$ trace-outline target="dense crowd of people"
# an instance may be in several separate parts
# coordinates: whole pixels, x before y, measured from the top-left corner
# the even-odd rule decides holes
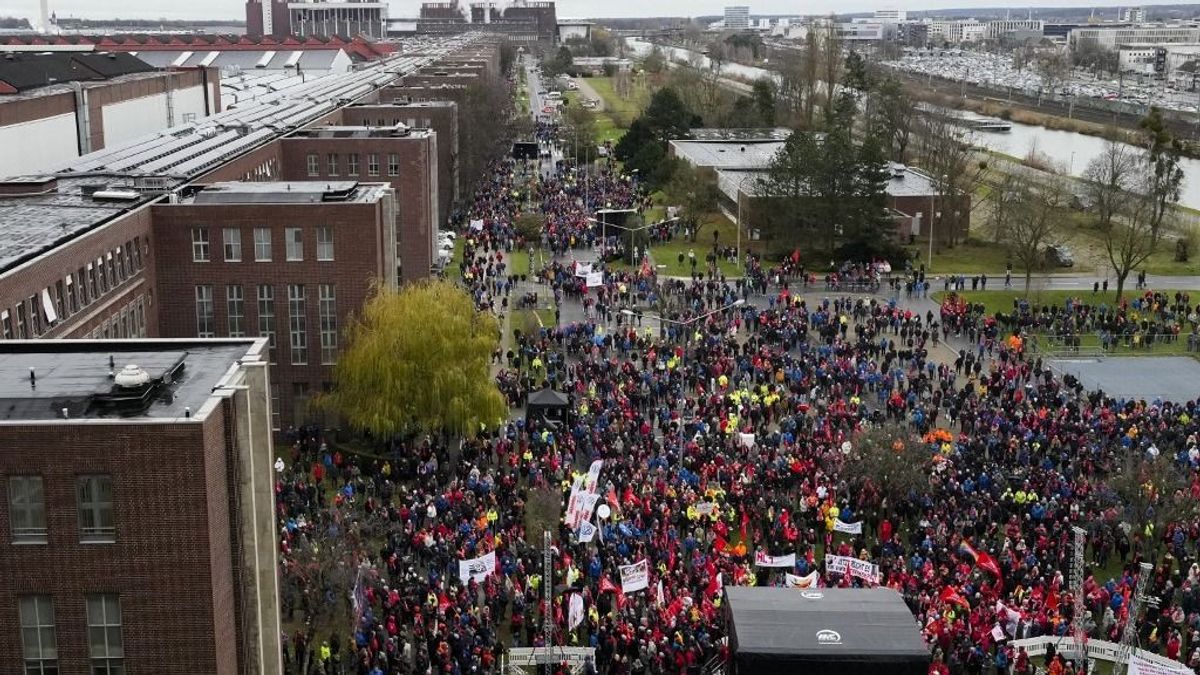
[[[895,298],[843,294],[831,282],[880,282],[877,267],[835,269],[822,287],[796,258],[769,265],[751,257],[744,281],[698,274],[689,279],[661,279],[650,266],[604,274],[599,286],[583,284],[571,251],[604,245],[587,214],[602,204],[643,205],[635,182],[608,168],[586,187],[569,163],[555,167],[552,179],[510,162],[498,162],[461,221],[466,242],[459,272],[480,308],[503,312],[523,270],[510,270],[511,253],[526,246],[512,226],[518,213],[533,208],[545,219],[544,245],[559,255],[533,279],[559,303],[580,303],[586,318],[515,336],[496,357],[497,379],[518,412],[531,392],[550,386],[570,397],[566,423],[521,417],[458,443],[434,437],[376,440],[372,452],[347,453],[316,427],[292,432],[292,451],[277,468],[284,620],[298,626],[286,637],[285,658],[290,673],[496,673],[509,646],[594,646],[596,673],[696,673],[728,656],[721,590],[724,585],[785,585],[813,577],[823,586],[885,585],[901,593],[931,649],[934,673],[1021,672],[1043,664],[1056,674],[1084,672],[1059,656],[1033,658],[1008,646],[1016,638],[1071,635],[1077,609],[1070,577],[1073,525],[1087,529],[1089,546],[1082,594],[1089,637],[1115,641],[1131,619],[1145,648],[1200,670],[1200,516],[1200,412],[1200,402],[1126,401],[1054,376],[1012,331],[1035,325],[1086,328],[1190,313],[1187,297],[1143,296],[1119,308],[1017,306],[1009,317],[989,317],[966,303],[944,305],[941,314],[912,312]],[[883,429],[908,439],[924,473],[918,487],[893,495],[886,477],[850,465]],[[585,526],[567,527],[562,510],[597,465],[595,492],[608,517],[588,508]],[[1113,485],[1141,462],[1169,469],[1147,480],[1148,500],[1135,510]],[[874,580],[834,573],[825,565],[828,554],[858,558],[879,566]],[[1128,614],[1142,560],[1154,565],[1147,592],[1158,601],[1140,617]],[[952,334],[973,340],[954,363],[938,361],[932,351]],[[551,528],[555,542],[552,578],[543,577],[541,540],[535,522]],[[645,561],[649,575],[644,587],[624,593],[621,568]],[[350,633],[330,628],[321,619],[346,610],[347,593],[355,620]],[[757,566],[755,553],[796,559],[787,569]],[[459,562],[489,559],[496,561],[461,577]],[[842,523],[861,523],[859,534],[837,531]],[[556,632],[542,632],[547,613]]]

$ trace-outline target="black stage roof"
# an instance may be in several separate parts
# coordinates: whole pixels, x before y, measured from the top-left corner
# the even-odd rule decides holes
[[[862,589],[791,589],[771,587],[725,587],[726,610],[729,627],[731,659],[727,672],[739,675],[780,675],[798,673],[817,675],[869,672],[875,675],[926,675],[931,654],[921,635],[917,623],[899,593],[889,588]]]

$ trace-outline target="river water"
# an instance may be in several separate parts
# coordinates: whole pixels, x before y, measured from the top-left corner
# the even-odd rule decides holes
[[[974,131],[972,139],[976,145],[1021,159],[1025,158],[1032,150],[1056,168],[1075,177],[1081,177],[1092,159],[1102,154],[1106,141],[1100,138],[1074,132],[1048,129],[1038,126],[1014,122],[1010,132]],[[1200,209],[1200,160],[1184,158],[1179,161],[1185,173],[1179,204],[1195,209]],[[726,62],[721,67],[722,72],[752,81],[763,77],[776,78],[776,74],[767,69]],[[702,69],[711,66],[708,58],[685,48],[663,48],[671,60],[688,61],[698,55]],[[628,38],[627,43],[636,55],[645,55],[654,46],[650,43],[636,38]]]

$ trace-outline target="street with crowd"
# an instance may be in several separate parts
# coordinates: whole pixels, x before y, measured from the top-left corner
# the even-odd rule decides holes
[[[597,208],[645,210],[650,202],[636,179],[603,159],[589,167],[510,160],[497,161],[469,206],[456,217],[465,242],[457,273],[480,309],[511,316],[517,295],[533,288],[556,308],[557,323],[506,337],[494,359],[497,381],[514,408],[510,422],[460,442],[436,437],[376,439],[374,453],[346,452],[320,427],[293,429],[276,485],[285,622],[297,626],[285,638],[290,673],[496,673],[508,647],[554,644],[595,648],[594,673],[697,673],[728,655],[721,589],[724,585],[887,586],[901,592],[929,644],[936,673],[1085,672],[1060,656],[1032,658],[1008,644],[1018,638],[1070,635],[1077,605],[1070,579],[1073,525],[1087,529],[1083,627],[1092,638],[1116,641],[1132,618],[1142,647],[1200,670],[1200,520],[1193,512],[1158,529],[1124,508],[1107,484],[1129,457],[1162,457],[1183,480],[1172,500],[1200,500],[1200,402],[1126,400],[1059,377],[1016,335],[1035,325],[1062,332],[1104,329],[1122,337],[1188,312],[1188,298],[1145,294],[1123,307],[1017,308],[1000,318],[952,302],[937,313],[912,309],[898,290],[929,289],[921,272],[891,276],[870,265],[807,271],[800,254],[772,264],[747,254],[742,278],[724,278],[712,264],[687,278],[661,278],[650,256],[618,268],[602,262],[621,237],[605,237],[591,217]],[[929,457],[928,481],[893,498],[880,479],[850,480],[851,450],[870,429],[901,428]],[[527,530],[539,493],[557,502],[552,579],[543,577],[541,536]],[[570,412],[564,424],[523,416],[528,394],[547,387],[568,394]],[[1147,592],[1158,604],[1131,618],[1131,597],[1142,561],[1153,564]],[[297,623],[323,607],[354,613],[349,631]],[[535,246],[549,253],[538,269],[512,270],[512,253]],[[545,220],[540,241],[527,241],[513,224],[525,212]],[[832,555],[869,562],[870,574],[831,571]],[[545,611],[556,627],[549,637],[542,632]],[[543,607],[543,586],[551,585],[552,606]],[[645,581],[629,583],[644,561]]]

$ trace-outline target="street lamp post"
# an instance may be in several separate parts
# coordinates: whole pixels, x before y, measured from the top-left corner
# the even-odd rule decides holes
[[[683,450],[683,414],[682,403],[684,396],[684,378],[683,371],[687,354],[687,346],[690,340],[692,326],[702,320],[735,307],[745,304],[745,300],[740,298],[733,302],[698,316],[685,320],[678,320],[670,319],[660,316],[648,316],[633,311],[627,308],[620,310],[622,314],[631,317],[640,317],[656,319],[662,323],[669,323],[681,326],[688,332],[684,332],[684,347],[679,366],[681,389],[680,395],[676,400],[676,410],[679,416],[679,438],[680,454]]]

